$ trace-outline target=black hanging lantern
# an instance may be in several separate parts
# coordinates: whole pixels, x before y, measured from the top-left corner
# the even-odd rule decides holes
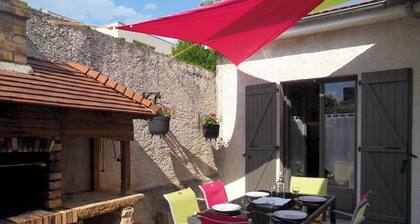
[[[217,139],[219,135],[219,131],[220,125],[216,124],[211,124],[213,125],[203,125],[203,136],[207,139]]]
[[[170,128],[170,117],[158,116],[154,117],[149,120],[149,132],[153,135],[164,135],[168,133]]]

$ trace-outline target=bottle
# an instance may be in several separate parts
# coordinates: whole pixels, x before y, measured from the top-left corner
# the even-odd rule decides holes
[[[280,195],[281,192],[281,196],[279,197],[285,198],[285,184],[283,180],[282,174],[280,174],[276,182],[276,191],[277,195]]]

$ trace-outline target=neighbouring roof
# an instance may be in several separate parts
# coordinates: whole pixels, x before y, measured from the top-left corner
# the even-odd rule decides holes
[[[0,70],[0,101],[9,102],[41,105],[67,108],[126,113],[143,117],[153,116],[161,109],[151,101],[129,89],[94,70],[82,65],[72,62],[67,65],[48,62],[36,59],[29,59],[28,64],[33,68],[33,72],[28,74],[12,72]]]
[[[357,8],[370,5],[374,3],[385,2],[382,0],[367,0],[365,1],[352,4],[347,4],[341,7],[331,8],[317,12],[309,14],[305,17],[303,18],[305,18],[317,15],[325,15],[337,12],[350,10],[357,9]]]

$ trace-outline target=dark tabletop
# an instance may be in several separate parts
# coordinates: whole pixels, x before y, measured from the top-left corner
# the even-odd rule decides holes
[[[231,202],[242,206],[242,211],[240,212],[230,214],[228,215],[234,216],[247,217],[253,220],[253,224],[265,224],[269,223],[270,217],[270,213],[279,210],[298,210],[306,212],[308,215],[306,219],[300,220],[294,221],[296,220],[287,221],[289,220],[275,220],[275,218],[271,218],[273,224],[287,224],[294,223],[305,224],[309,224],[316,220],[319,216],[326,212],[330,207],[333,209],[335,208],[335,203],[336,197],[327,195],[328,196],[324,196],[327,200],[322,203],[304,203],[293,200],[281,207],[272,208],[265,206],[257,206],[252,203],[246,203],[250,199],[246,196],[244,196]],[[224,215],[217,212],[209,208],[206,212],[215,214]],[[330,219],[331,219],[331,223],[335,223],[335,216],[332,212]],[[291,198],[296,197],[289,193],[286,193],[286,198]],[[283,197],[283,194],[276,196]],[[297,195],[298,197],[303,195]],[[244,208],[246,204],[248,205]]]

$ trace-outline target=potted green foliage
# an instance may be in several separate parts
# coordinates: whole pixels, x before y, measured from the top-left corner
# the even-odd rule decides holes
[[[216,139],[219,135],[219,130],[220,126],[219,124],[219,120],[218,120],[215,112],[213,112],[209,114],[204,116],[201,118],[201,122],[203,129],[203,134],[206,139]]]
[[[150,119],[149,124],[149,132],[153,135],[164,135],[169,132],[170,124],[170,120],[174,113],[176,108],[173,106],[168,106],[170,107],[163,106],[161,111],[159,115]]]

